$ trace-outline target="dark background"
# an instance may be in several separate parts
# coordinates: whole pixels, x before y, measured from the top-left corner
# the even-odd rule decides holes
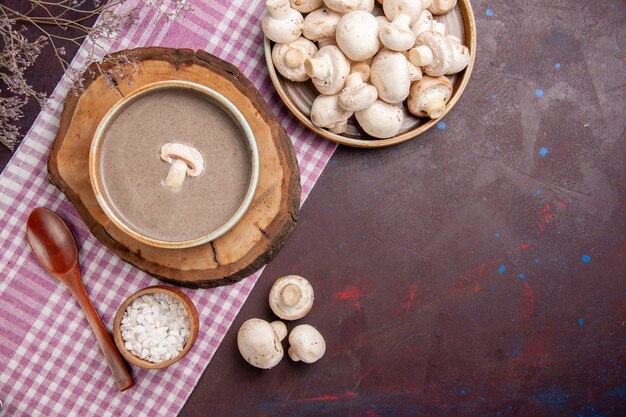
[[[396,148],[368,151],[339,147],[302,209],[298,226],[283,250],[266,269],[182,411],[180,416],[402,416],[626,416],[625,344],[626,247],[624,214],[626,203],[624,80],[625,1],[586,2],[537,0],[522,2],[473,2],[480,37],[475,71],[463,98],[438,127]],[[243,321],[253,317],[274,320],[266,299],[275,277],[297,273],[311,280],[317,295],[312,312],[299,322],[316,326],[327,339],[327,354],[317,364],[307,365],[285,359],[271,371],[256,370],[244,362],[236,348],[236,332]],[[52,91],[62,72],[44,63],[31,75],[38,89]],[[23,121],[25,131],[39,112],[34,106]],[[10,153],[2,148],[0,155],[5,162]],[[52,63],[49,53],[39,62]]]

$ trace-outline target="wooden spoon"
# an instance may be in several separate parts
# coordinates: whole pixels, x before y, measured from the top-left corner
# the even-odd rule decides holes
[[[52,211],[44,208],[35,208],[29,216],[26,226],[26,238],[36,258],[44,268],[68,287],[80,305],[94,333],[120,392],[134,386],[133,380],[120,353],[116,347],[102,321],[90,300],[84,287],[78,261],[78,250],[73,236],[64,220]]]

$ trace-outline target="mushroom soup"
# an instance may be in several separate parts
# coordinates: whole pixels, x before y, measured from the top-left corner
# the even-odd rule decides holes
[[[114,211],[133,229],[150,238],[173,242],[196,239],[220,228],[237,212],[247,193],[251,178],[251,157],[245,136],[239,125],[227,111],[201,94],[186,90],[166,89],[142,96],[127,106],[111,124],[103,139],[99,163],[104,193]]]

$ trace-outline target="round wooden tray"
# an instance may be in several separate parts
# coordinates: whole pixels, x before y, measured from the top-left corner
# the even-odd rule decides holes
[[[347,132],[339,135],[313,125],[309,117],[311,105],[319,93],[310,81],[302,82],[293,82],[282,77],[274,68],[271,56],[271,49],[274,43],[265,38],[264,47],[266,62],[271,79],[280,97],[290,111],[308,128],[318,134],[334,142],[349,146],[363,148],[375,148],[391,146],[411,139],[431,128],[441,119],[418,118],[409,113],[407,107],[403,105],[405,115],[403,125],[398,135],[388,139],[375,139],[366,134],[358,125],[353,117],[349,120]],[[453,84],[453,92],[443,117],[450,111],[459,100],[469,81],[475,61],[475,56],[477,49],[477,31],[473,11],[469,0],[458,0],[457,6],[448,13],[442,16],[435,16],[436,20],[444,23],[448,34],[456,35],[469,49],[471,57],[468,67],[460,73],[448,77]]]
[[[85,72],[85,91],[78,96],[69,94],[65,101],[59,129],[48,162],[49,180],[69,198],[95,237],[124,260],[165,281],[191,287],[208,287],[231,284],[249,275],[271,260],[280,249],[293,230],[298,216],[301,191],[298,166],[292,145],[286,133],[249,80],[232,65],[203,51],[151,47],[117,52],[113,57],[126,56],[135,64],[131,83],[110,73],[115,87],[108,85],[105,77],[93,68]],[[141,86],[160,80],[186,80],[207,86],[219,92],[236,105],[249,123],[257,141],[260,163],[259,180],[252,203],[242,218],[230,231],[209,243],[187,249],[168,249],[153,247],[132,239],[110,222],[98,204],[90,184],[88,164],[89,151],[95,129],[106,112],[121,98]],[[104,66],[105,72],[112,68]]]

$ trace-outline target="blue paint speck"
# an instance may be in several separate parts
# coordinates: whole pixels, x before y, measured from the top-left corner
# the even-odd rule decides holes
[[[560,63],[556,63],[554,66],[557,70],[561,68],[561,64]]]
[[[445,122],[443,121],[441,121],[437,123],[437,127],[440,129],[446,129],[447,126]]]
[[[500,265],[499,269],[498,267],[498,272],[500,273],[504,273],[506,269],[506,267],[503,263],[503,265]]]
[[[423,150],[424,149],[424,145],[422,144],[419,145],[419,150]]]
[[[496,415],[500,416],[502,414],[500,413],[502,412],[498,411],[497,410]]]
[[[535,195],[539,197],[539,195],[540,197],[542,193],[540,189],[537,189],[535,193]]]
[[[579,326],[583,326],[584,322],[584,319],[583,318],[579,318],[578,320],[578,324]]]
[[[526,278],[525,274],[522,273],[518,275],[519,279],[524,280]]]
[[[544,92],[543,90],[538,88],[538,89],[535,90],[535,95],[538,97],[542,97],[544,96]]]
[[[540,263],[540,259],[539,258],[535,258],[534,261],[535,264],[539,264]]]
[[[466,392],[463,388],[461,391],[462,396],[463,395],[467,394],[466,393]]]
[[[496,238],[499,238],[500,237],[500,233],[498,232],[496,232],[495,235]]]
[[[496,94],[493,94],[491,97],[492,100],[496,100],[497,96]]]
[[[549,152],[548,148],[546,147],[541,147],[538,152],[538,155],[543,158],[547,156]]]
[[[591,260],[590,256],[586,254],[583,254],[582,257],[582,261],[585,263],[589,263]]]
[[[489,8],[487,8],[485,12],[486,16],[490,17],[494,16],[494,12],[493,9]]]

